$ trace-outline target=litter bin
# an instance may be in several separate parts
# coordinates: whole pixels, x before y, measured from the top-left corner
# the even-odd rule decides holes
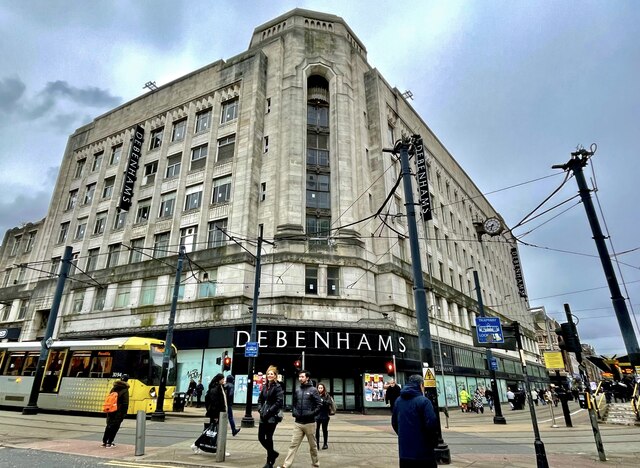
[[[586,409],[587,408],[587,404],[585,394],[582,393],[578,395],[578,401],[580,408]]]
[[[173,411],[176,412],[184,412],[185,405],[186,399],[186,393],[184,392],[178,392],[174,394],[173,405]]]

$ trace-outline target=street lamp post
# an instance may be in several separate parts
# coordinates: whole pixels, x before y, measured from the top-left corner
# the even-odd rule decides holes
[[[163,357],[161,376],[157,399],[156,408],[154,412],[151,416],[151,420],[162,422],[165,420],[164,403],[169,364],[172,352],[172,346],[175,318],[180,284],[183,262],[185,254],[185,249],[182,244],[179,248],[178,261],[177,265],[171,306],[165,342],[165,347]]]
[[[493,357],[491,348],[486,348],[486,357],[490,373],[491,385],[495,410],[493,420],[494,424],[506,424],[506,420],[503,415],[500,401],[495,370],[492,366]],[[480,317],[485,317],[485,314],[482,295],[479,280],[478,272],[473,269],[473,274],[478,304],[479,313]]]

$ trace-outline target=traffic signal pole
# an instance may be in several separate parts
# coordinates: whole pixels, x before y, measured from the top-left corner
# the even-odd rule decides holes
[[[575,176],[579,191],[587,216],[609,288],[614,309],[629,358],[631,366],[640,366],[640,350],[624,297],[622,295],[612,263],[591,197],[591,192],[587,185],[583,171],[590,157],[595,153],[596,147],[592,144],[590,152],[583,148],[571,153],[571,159],[565,164],[552,166],[566,171],[571,170]]]
[[[421,263],[413,190],[409,160],[409,153],[410,141],[405,138],[399,144],[400,156],[407,215],[407,224],[409,233],[410,247],[414,285],[414,300],[416,312],[420,356],[424,372],[425,368],[434,368],[433,352],[429,325],[427,299]],[[439,464],[451,464],[451,455],[448,446],[443,440],[438,403],[437,388],[429,387],[424,390],[434,408],[436,419],[436,436],[437,444],[435,450],[436,458]]]

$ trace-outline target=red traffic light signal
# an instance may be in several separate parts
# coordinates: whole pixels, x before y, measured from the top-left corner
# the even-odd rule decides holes
[[[223,360],[223,371],[228,371],[231,369],[231,365],[232,361],[231,357],[227,356],[225,356]]]
[[[298,371],[300,371],[302,369],[302,365],[300,360],[295,360],[293,364],[295,369]]]
[[[393,362],[392,363],[391,361],[386,363],[386,371],[389,376],[394,376],[395,374],[395,370]]]

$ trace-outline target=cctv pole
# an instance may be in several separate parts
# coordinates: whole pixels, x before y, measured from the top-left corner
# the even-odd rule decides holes
[[[493,398],[495,411],[493,419],[494,424],[507,424],[506,420],[503,415],[502,411],[497,383],[496,371],[492,366],[493,357],[491,348],[487,347],[486,350],[486,358],[490,373],[491,385],[491,389],[493,394]],[[474,269],[473,274],[480,317],[485,317],[485,313],[478,272]]]
[[[592,144],[590,152],[583,148],[571,153],[571,159],[565,164],[551,166],[554,168],[572,171],[576,179],[581,199],[584,206],[608,285],[611,295],[613,306],[619,325],[624,343],[632,366],[640,366],[640,350],[624,297],[623,298],[605,241],[593,203],[591,199],[591,191],[587,185],[583,170],[589,159],[596,152],[596,147]]]
[[[405,196],[411,256],[414,285],[414,299],[416,310],[420,356],[423,368],[429,368],[434,367],[433,352],[429,326],[427,298],[424,284],[419,245],[413,190],[409,160],[409,152],[410,142],[408,138],[403,138],[399,144],[403,181],[403,185]],[[427,387],[425,391],[434,408],[437,425],[436,429],[437,443],[435,451],[437,461],[441,464],[451,464],[450,450],[443,440],[438,404],[437,391],[435,387]]]
[[[61,269],[58,279],[54,296],[44,336],[41,345],[41,351],[38,360],[34,379],[29,399],[27,406],[23,408],[22,414],[27,415],[31,415],[39,413],[37,403],[40,391],[40,387],[44,374],[44,369],[49,353],[49,349],[52,343],[52,337],[55,326],[65,284],[70,269],[72,257],[72,246],[66,246],[63,255]]]
[[[263,224],[259,224],[259,234],[257,246],[253,300],[252,305],[252,317],[250,342],[256,342],[257,329],[257,317],[258,299],[260,286],[261,264],[261,253],[263,238]],[[241,421],[241,427],[246,428],[250,428],[254,427],[255,423],[252,413],[253,381],[253,377],[255,373],[255,357],[248,357],[247,382],[247,390],[245,410],[245,414]]]
[[[164,422],[165,418],[164,408],[164,404],[170,359],[172,352],[172,346],[175,318],[182,270],[185,253],[185,247],[180,245],[179,250],[177,266],[176,270],[172,300],[165,342],[165,347],[163,355],[162,369],[155,412],[150,416],[152,421]]]

